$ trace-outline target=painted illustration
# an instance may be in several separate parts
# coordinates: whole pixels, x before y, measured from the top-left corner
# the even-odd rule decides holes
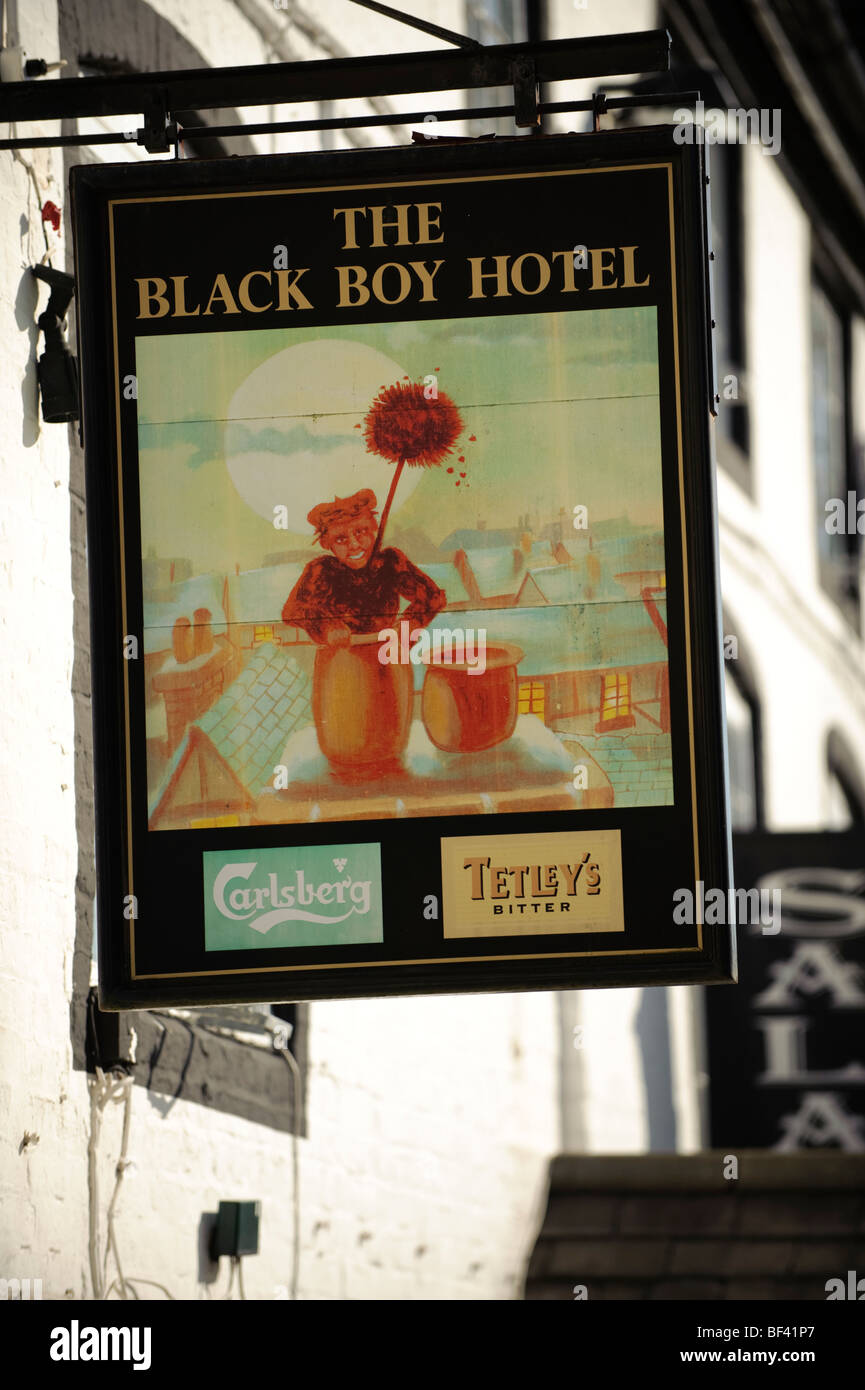
[[[138,338],[137,345],[149,825],[152,830],[424,816],[664,805],[673,803],[656,319],[651,307],[581,312]]]

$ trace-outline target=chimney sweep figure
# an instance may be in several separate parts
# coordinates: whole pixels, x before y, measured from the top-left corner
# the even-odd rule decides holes
[[[282,619],[285,624],[302,628],[318,644],[341,647],[349,645],[353,635],[375,633],[394,624],[403,597],[410,602],[401,617],[416,627],[425,627],[446,604],[446,594],[397,548],[379,548],[375,513],[376,499],[371,489],[363,489],[347,498],[335,498],[332,503],[320,503],[309,512],[307,520],[315,528],[317,541],[331,554],[310,560],[282,609]]]
[[[442,392],[428,401],[421,384],[410,382],[382,387],[364,419],[366,450],[397,464],[377,529],[375,494],[369,489],[314,507],[307,517],[321,546],[332,553],[310,560],[281,611],[284,623],[304,629],[318,646],[313,676],[313,714],[320,748],[338,780],[353,782],[403,775],[402,757],[408,742],[412,720],[414,680],[407,665],[380,663],[376,635],[399,620],[424,628],[446,604],[446,594],[397,548],[382,548],[382,539],[403,466],[435,467],[448,455],[463,426],[457,407]],[[408,599],[408,608],[400,614],[401,600]]]
[[[393,625],[399,611],[400,597],[409,599],[409,608],[399,617],[417,626],[425,627],[446,604],[446,595],[397,548],[380,548],[398,482],[404,466],[437,467],[450,453],[464,425],[455,403],[442,391],[429,398],[422,383],[409,381],[382,387],[364,418],[364,435],[367,450],[397,464],[377,531],[375,518],[376,498],[371,489],[362,489],[350,497],[319,504],[308,514],[307,521],[315,527],[317,541],[332,554],[310,561],[283,608],[283,622],[303,628],[317,643],[347,647],[353,635],[374,633]]]

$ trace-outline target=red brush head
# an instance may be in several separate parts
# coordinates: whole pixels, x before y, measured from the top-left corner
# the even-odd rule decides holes
[[[419,382],[400,382],[381,389],[365,417],[364,434],[367,450],[394,462],[402,461],[413,466],[438,466],[450,453],[464,426],[459,410],[451,399],[440,390],[431,398],[426,398],[424,385]]]

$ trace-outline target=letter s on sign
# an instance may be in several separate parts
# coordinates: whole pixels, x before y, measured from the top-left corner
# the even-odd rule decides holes
[[[865,874],[860,870],[845,871],[835,868],[818,868],[797,867],[771,872],[758,880],[755,886],[760,891],[780,890],[783,894],[783,929],[786,936],[814,939],[837,939],[855,936],[865,932],[865,899],[861,895],[865,886]]]

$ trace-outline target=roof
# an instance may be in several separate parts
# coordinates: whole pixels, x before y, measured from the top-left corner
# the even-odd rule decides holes
[[[515,560],[515,548],[511,546],[500,546],[487,549],[476,549],[466,552],[467,560],[482,595],[490,598],[504,594],[516,593],[522,581],[525,570],[525,560],[521,552]]]
[[[442,563],[423,564],[418,567],[432,579],[435,584],[446,593],[449,607],[455,603],[469,602],[470,598],[459,572],[453,563],[449,562]]]
[[[585,591],[589,583],[585,566],[556,565],[540,567],[532,565],[529,571],[530,576],[539,590],[543,600],[550,604],[574,603],[586,599]]]
[[[544,540],[534,540],[531,545],[528,561],[529,565],[540,564],[550,564],[553,553],[553,548],[555,541],[551,539]]]
[[[206,711],[196,722],[228,764],[255,796],[271,778],[288,736],[295,730],[312,722],[311,680],[287,649],[267,643],[258,647],[239,675],[210,710]]]
[[[471,610],[458,615],[465,631],[484,631],[487,648],[497,641],[512,642],[523,650],[524,656],[517,669],[518,677],[555,674],[573,671],[598,670],[666,662],[667,651],[641,600],[574,604],[553,604],[532,608],[507,607],[488,610]],[[429,624],[430,631],[454,628],[453,616],[443,612]],[[415,668],[415,685],[421,685],[426,668],[421,664]]]
[[[553,544],[559,544],[567,554],[576,562],[583,562],[589,551],[587,531],[578,531]]]
[[[280,760],[285,743],[292,732],[313,722],[311,703],[312,681],[288,649],[266,643],[257,647],[241,672],[212,707],[190,726],[168,765],[151,804],[151,817],[160,804],[197,736],[204,735],[210,746],[209,751],[223,761],[234,777],[256,798],[272,779],[274,767]]]
[[[512,544],[518,533],[512,530],[492,530],[463,528],[453,532],[440,543],[439,550],[444,553],[453,552],[457,550],[484,549],[494,548]]]
[[[594,542],[594,552],[611,571],[660,570],[665,569],[665,558],[663,533],[658,529],[635,535],[626,534]]]

